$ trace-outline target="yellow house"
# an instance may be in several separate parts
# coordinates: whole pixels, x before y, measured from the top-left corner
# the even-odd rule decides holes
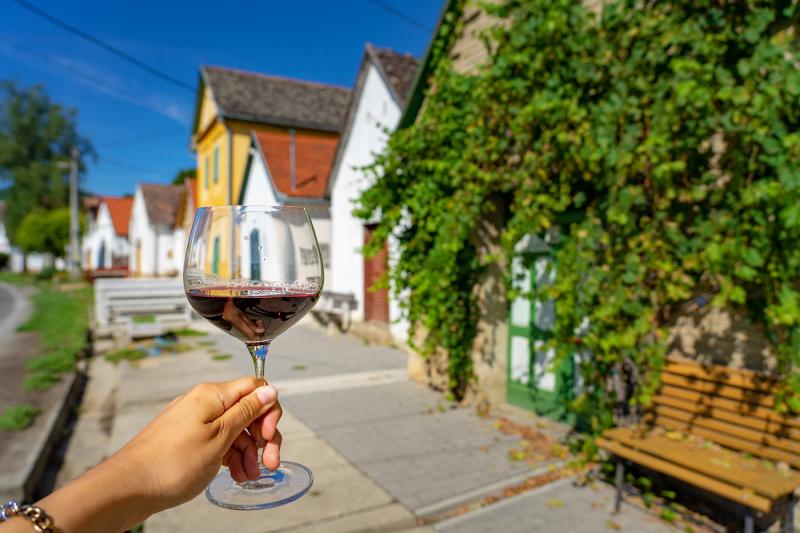
[[[343,127],[350,98],[350,90],[342,87],[272,76],[215,66],[201,66],[191,142],[191,146],[197,155],[197,207],[236,204],[241,195],[253,132],[276,132],[288,134],[308,134],[337,140]],[[231,263],[230,232],[221,229],[220,234],[214,236],[205,263],[209,275],[229,276]]]
[[[350,95],[350,89],[335,86],[271,76],[214,66],[202,66],[190,147],[197,153],[198,206],[229,205],[236,203],[240,195],[253,131],[284,130],[297,130],[337,138],[343,126]]]

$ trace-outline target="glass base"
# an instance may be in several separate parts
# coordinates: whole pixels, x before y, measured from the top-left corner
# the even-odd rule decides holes
[[[260,465],[261,474],[257,480],[240,483],[233,480],[228,470],[221,471],[212,481],[207,488],[205,494],[210,502],[224,508],[236,510],[263,510],[291,503],[306,494],[313,484],[313,473],[306,467],[295,462],[283,461],[275,472]]]

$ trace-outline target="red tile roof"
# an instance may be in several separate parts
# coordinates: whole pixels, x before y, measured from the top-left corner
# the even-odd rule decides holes
[[[288,130],[266,131],[255,132],[255,137],[260,151],[266,163],[276,189],[282,195],[292,197],[326,197],[327,182],[334,157],[338,140],[337,136],[324,136],[307,132],[295,131],[295,160],[296,174],[295,189],[291,185],[290,150],[290,134]]]
[[[124,236],[128,236],[129,221],[133,204],[133,198],[129,197],[113,197],[107,196],[102,198],[102,202],[105,203],[108,209],[117,235]]]

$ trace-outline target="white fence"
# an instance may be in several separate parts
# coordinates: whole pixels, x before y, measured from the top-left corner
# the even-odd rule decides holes
[[[101,278],[94,281],[96,335],[113,334],[115,329],[124,328],[129,337],[143,337],[160,335],[170,329],[186,326],[191,320],[191,308],[185,295],[181,278],[142,279],[136,278]]]

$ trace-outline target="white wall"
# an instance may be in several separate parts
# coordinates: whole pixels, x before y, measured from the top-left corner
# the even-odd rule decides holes
[[[369,185],[368,178],[360,168],[372,163],[376,154],[382,152],[388,139],[383,129],[395,127],[401,112],[375,67],[370,64],[356,109],[354,119],[345,144],[341,161],[336,171],[331,197],[331,278],[326,284],[327,289],[336,292],[353,294],[357,301],[353,319],[364,320],[364,259],[361,253],[364,239],[364,221],[353,216],[352,212],[361,193]],[[406,324],[396,322],[400,316],[399,304],[390,297],[390,313],[391,331],[398,339],[406,338]],[[390,242],[390,258],[394,252]]]
[[[156,275],[156,262],[157,240],[155,231],[149,222],[141,189],[137,187],[134,199],[129,226],[129,269],[130,275],[152,276]],[[140,258],[141,264],[137,264],[136,259],[137,242],[140,243]]]
[[[128,241],[125,237],[117,235],[106,203],[101,203],[98,209],[96,218],[90,225],[89,230],[84,237],[82,248],[84,258],[82,262],[84,269],[94,270],[100,268],[100,254],[103,242],[105,244],[105,254],[104,269],[112,268],[114,257],[125,257],[129,256]]]
[[[11,249],[10,242],[8,238],[4,223],[0,219],[0,253],[4,253],[9,254],[11,253]]]
[[[256,154],[249,168],[249,174],[247,178],[247,185],[244,193],[242,205],[282,205],[276,195],[266,167],[260,154]],[[304,207],[308,209],[316,233],[317,239],[321,247],[326,246],[330,252],[331,246],[331,219],[329,206],[325,203],[313,203],[303,202],[298,199],[288,199],[284,205],[291,205]],[[242,272],[248,277],[250,272],[250,256],[249,249],[242,250]],[[242,231],[249,235],[253,228],[253,222],[249,220],[242,223]],[[326,284],[331,275],[328,261],[323,254]],[[262,247],[268,245],[264,240],[266,236],[261,232]],[[268,279],[268,273],[262,270],[262,279]]]

